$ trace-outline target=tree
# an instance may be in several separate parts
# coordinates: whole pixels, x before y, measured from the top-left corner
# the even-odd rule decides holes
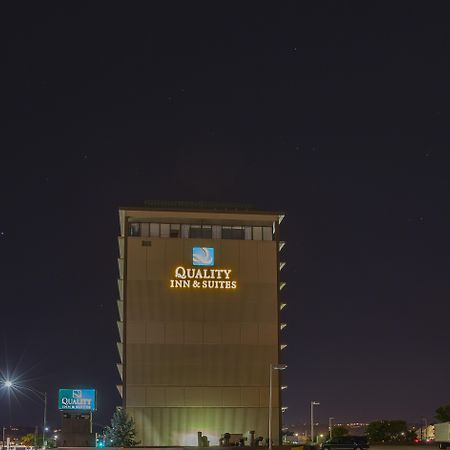
[[[440,421],[441,422],[449,422],[450,420],[450,404],[445,405],[441,406],[440,407],[436,409],[436,419]]]
[[[111,447],[133,447],[139,444],[139,442],[135,440],[136,434],[134,418],[129,418],[124,408],[117,408],[111,420],[111,427],[107,426],[105,431],[106,437],[106,446]]]
[[[383,420],[379,421],[376,421],[369,424],[366,431],[369,437],[370,441],[375,442],[392,442],[407,441],[412,440],[414,433],[408,430],[406,422],[401,420]]]
[[[366,431],[370,441],[373,442],[382,442],[386,440],[386,426],[384,422],[385,421],[376,421],[369,423],[369,424]]]
[[[21,437],[20,441],[22,445],[30,447],[33,446],[35,446],[35,436],[33,433],[29,433]],[[42,438],[41,441],[42,443]]]
[[[401,420],[395,420],[391,421],[387,421],[389,433],[388,432],[390,440],[404,440],[408,430],[406,422]]]
[[[46,438],[46,448],[48,449],[52,448],[56,448],[57,446],[56,439],[52,437],[47,438],[49,439]]]
[[[346,427],[338,425],[332,428],[332,437],[339,437],[346,436],[349,434],[349,430]]]
[[[42,439],[42,434],[36,435],[33,433],[29,433],[21,437],[20,441],[22,445],[29,447],[34,447],[41,448],[43,440]],[[50,436],[46,436],[46,448],[55,448],[56,446],[56,442],[54,438]]]

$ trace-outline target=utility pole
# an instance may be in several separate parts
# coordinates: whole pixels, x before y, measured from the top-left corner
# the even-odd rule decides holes
[[[333,417],[329,417],[329,439],[332,439],[332,420],[335,418]]]

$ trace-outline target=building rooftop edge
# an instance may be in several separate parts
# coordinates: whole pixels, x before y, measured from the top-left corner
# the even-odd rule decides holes
[[[156,211],[179,212],[207,212],[211,213],[248,214],[273,215],[277,216],[284,215],[284,212],[263,210],[250,205],[227,203],[199,202],[149,202],[149,205],[119,206],[118,210],[139,211]]]

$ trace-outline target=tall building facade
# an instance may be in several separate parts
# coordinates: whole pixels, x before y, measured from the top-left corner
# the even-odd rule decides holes
[[[280,371],[272,368],[281,362],[282,347],[280,313],[284,305],[280,296],[284,284],[280,279],[280,272],[284,264],[279,257],[283,244],[280,240],[279,225],[283,217],[281,213],[197,204],[159,203],[143,208],[125,207],[120,209],[119,264],[119,332],[121,340],[118,345],[121,361],[118,367],[123,383],[118,387],[123,399],[123,405],[136,422],[137,436],[142,445],[197,445],[197,433],[201,432],[216,446],[224,433],[246,434],[252,429],[257,437],[268,438],[270,383],[272,377],[272,405],[271,424],[273,443],[279,443],[281,423],[281,394]]]

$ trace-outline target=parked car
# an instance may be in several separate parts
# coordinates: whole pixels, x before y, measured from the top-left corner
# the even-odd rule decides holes
[[[346,436],[342,437],[336,437],[328,440],[324,442],[320,446],[322,450],[347,449],[356,450],[361,450],[368,449],[369,445],[366,436]]]

